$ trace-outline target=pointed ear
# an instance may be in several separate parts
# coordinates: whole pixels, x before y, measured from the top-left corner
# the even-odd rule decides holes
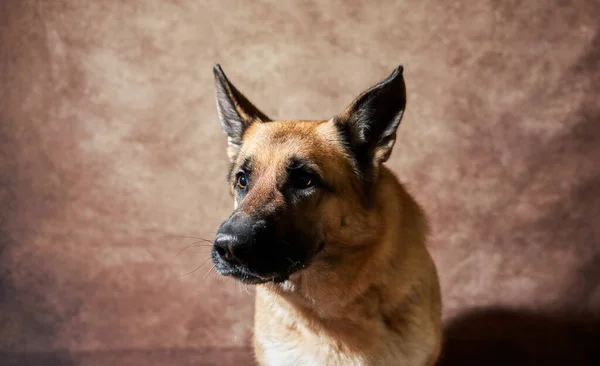
[[[374,179],[379,165],[389,159],[396,139],[396,132],[402,118],[406,104],[406,91],[402,66],[398,66],[387,78],[362,93],[348,106],[344,112],[332,120],[352,151],[360,169],[365,179],[370,180]]]
[[[216,87],[217,110],[222,128],[228,138],[228,156],[231,162],[235,160],[241,148],[243,134],[252,123],[271,121],[268,117],[258,109],[240,92],[229,81],[219,64],[216,64],[213,69],[215,79]]]

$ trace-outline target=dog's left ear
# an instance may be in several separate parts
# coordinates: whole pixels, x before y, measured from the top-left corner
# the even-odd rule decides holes
[[[406,104],[406,89],[403,74],[403,66],[398,66],[387,78],[367,90],[357,97],[343,113],[337,116],[333,120],[338,130],[352,150],[359,164],[359,169],[374,173],[380,164],[388,160],[396,140],[396,132],[402,118]],[[373,179],[375,177],[364,177]]]
[[[252,124],[256,122],[267,122],[271,120],[250,102],[228,79],[219,64],[216,64],[213,69],[215,79],[217,96],[217,108],[220,121],[223,130],[228,138],[228,156],[231,162],[234,162],[241,148],[243,135],[247,128]]]

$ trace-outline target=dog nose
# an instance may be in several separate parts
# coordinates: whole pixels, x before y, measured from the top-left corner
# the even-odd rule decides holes
[[[214,241],[214,249],[219,258],[228,263],[247,266],[251,266],[256,260],[256,255],[257,243],[265,239],[266,222],[262,219],[253,218],[243,212],[239,212],[234,214],[222,224],[218,231]]]
[[[214,243],[215,251],[223,260],[232,264],[243,264],[243,257],[242,244],[237,237],[232,235],[226,234],[219,234],[215,239]]]

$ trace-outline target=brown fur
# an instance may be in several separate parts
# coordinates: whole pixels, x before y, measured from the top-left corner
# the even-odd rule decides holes
[[[338,365],[342,366],[363,365],[434,365],[440,352],[441,326],[441,300],[436,268],[426,248],[427,225],[424,213],[390,170],[380,164],[388,158],[395,138],[374,151],[375,171],[371,189],[370,205],[365,205],[364,188],[357,176],[358,169],[336,127],[336,119],[325,121],[275,121],[264,123],[265,116],[254,120],[252,112],[246,109],[237,112],[248,123],[241,140],[229,147],[232,169],[230,179],[235,197],[235,172],[248,160],[252,161],[253,186],[241,202],[236,195],[235,208],[252,215],[268,211],[291,212],[292,225],[307,231],[318,231],[318,236],[326,245],[302,270],[295,273],[282,283],[266,283],[257,286],[254,345],[256,357],[260,365]],[[293,157],[300,157],[314,166],[333,190],[318,192],[299,207],[291,207],[281,194],[287,161]],[[340,118],[352,113],[347,110]],[[234,103],[237,110],[241,103]]]

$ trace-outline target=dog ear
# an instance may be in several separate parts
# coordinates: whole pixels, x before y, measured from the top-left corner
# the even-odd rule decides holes
[[[216,86],[217,109],[222,128],[228,139],[228,156],[231,162],[235,160],[241,148],[243,135],[247,128],[253,123],[271,121],[268,117],[251,103],[228,79],[219,64],[215,64],[213,68]]]
[[[367,178],[373,179],[378,166],[389,159],[391,153],[396,140],[396,132],[402,118],[406,104],[406,89],[403,74],[403,66],[398,66],[387,78],[362,93],[348,106],[344,112],[332,119],[338,130],[354,154],[360,168]]]

